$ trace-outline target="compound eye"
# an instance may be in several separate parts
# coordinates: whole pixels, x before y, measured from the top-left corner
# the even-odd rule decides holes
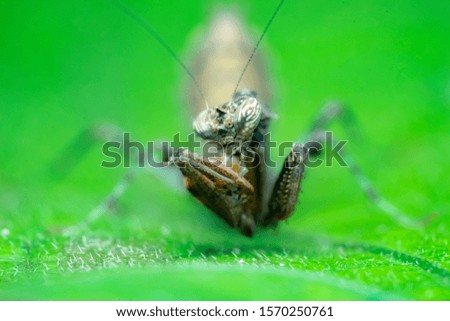
[[[233,120],[232,116],[228,114],[227,116],[226,114],[223,120],[223,123],[226,129],[227,128],[231,128],[233,125]]]
[[[208,110],[204,110],[197,116],[193,123],[193,128],[196,133],[201,137],[205,139],[212,139],[216,136],[218,129],[217,115],[215,115],[214,111]]]
[[[258,125],[262,115],[262,108],[258,100],[254,97],[250,97],[240,98],[242,101],[236,113],[234,122],[238,133],[241,137],[245,139],[250,137]]]

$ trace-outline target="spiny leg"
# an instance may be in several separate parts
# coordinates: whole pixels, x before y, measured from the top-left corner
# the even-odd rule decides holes
[[[325,132],[323,128],[327,127],[332,120],[342,113],[341,105],[333,104],[323,111],[312,125],[308,136],[309,140],[305,145],[298,143],[294,143],[291,151],[285,159],[282,169],[274,185],[273,190],[268,205],[268,212],[265,216],[262,224],[266,226],[271,225],[276,225],[278,221],[287,219],[294,212],[298,199],[301,188],[301,184],[305,167],[305,163],[310,155],[319,155],[321,150],[316,143],[322,143],[325,139]]]
[[[269,211],[262,225],[276,225],[278,221],[287,219],[293,212],[298,199],[298,197],[301,187],[301,182],[303,177],[305,164],[308,156],[308,150],[299,143],[295,143],[285,160],[281,171],[274,186],[272,194],[269,201],[268,207]]]
[[[220,163],[213,163],[181,147],[174,155],[174,163],[180,170],[185,178],[187,189],[198,199],[228,223],[231,227],[238,227],[243,234],[250,237],[254,234],[255,226],[254,218],[249,207],[250,201],[254,194],[254,190],[251,184],[243,177],[232,169]]]
[[[350,109],[336,102],[332,102],[324,106],[310,128],[308,136],[309,140],[306,146],[315,146],[314,142],[323,144],[326,140],[326,129],[330,127],[333,122],[339,121],[347,134],[350,138],[357,139],[358,129],[356,119]],[[367,199],[401,225],[408,228],[419,229],[423,227],[419,222],[413,220],[405,213],[400,210],[394,205],[383,197],[376,189],[351,156],[343,148],[340,153],[350,171],[355,178],[359,186],[367,197]],[[321,153],[317,148],[312,148],[308,150],[310,154],[315,156]],[[337,140],[333,140],[325,143],[335,143]]]

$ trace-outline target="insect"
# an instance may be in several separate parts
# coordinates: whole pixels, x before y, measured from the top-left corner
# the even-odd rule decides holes
[[[212,21],[203,46],[204,50],[198,54],[192,70],[187,67],[157,33],[147,24],[119,3],[115,2],[121,10],[145,28],[178,62],[187,72],[192,79],[193,86],[188,92],[193,93],[190,98],[197,110],[197,115],[193,122],[193,129],[215,152],[206,156],[181,147],[164,156],[168,163],[178,168],[185,180],[186,188],[199,200],[232,227],[249,237],[253,236],[257,228],[273,227],[293,214],[297,203],[306,164],[309,158],[320,154],[320,146],[325,140],[327,128],[333,120],[342,119],[347,110],[338,103],[329,104],[321,111],[309,130],[305,144],[294,142],[273,185],[268,178],[266,138],[271,120],[275,117],[263,99],[268,96],[263,72],[256,51],[262,39],[285,0],[280,0],[259,39],[253,47],[248,45],[248,38],[238,17],[230,12],[219,12]],[[380,196],[348,155],[346,159],[359,184],[370,200],[389,214],[406,224],[410,223],[400,211]],[[121,196],[130,182],[131,175],[127,175],[114,189],[104,202],[91,213],[90,218],[96,218]]]
[[[176,150],[172,161],[180,170],[185,179],[187,189],[197,198],[232,227],[237,228],[246,236],[252,236],[257,227],[275,226],[278,222],[292,215],[299,192],[307,150],[298,143],[293,146],[270,196],[266,200],[267,174],[265,161],[264,138],[273,115],[258,94],[264,92],[261,73],[262,67],[258,66],[259,61],[246,71],[255,53],[246,41],[247,35],[237,16],[230,12],[219,12],[212,20],[203,48],[211,48],[209,53],[200,52],[193,71],[201,81],[201,91],[208,101],[212,101],[212,106],[200,111],[192,124],[196,134],[215,147],[217,152],[213,155],[212,160],[184,149]],[[201,106],[201,99],[196,99],[194,105]],[[243,160],[250,150],[253,157]],[[280,2],[273,16],[277,13],[283,2]],[[204,61],[206,56],[206,63],[198,63],[199,58]],[[247,78],[243,77],[248,70]]]

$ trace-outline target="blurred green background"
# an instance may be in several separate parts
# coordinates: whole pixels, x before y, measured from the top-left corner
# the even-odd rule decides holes
[[[82,131],[98,122],[111,122],[132,133],[132,137],[143,141],[191,131],[179,98],[179,84],[185,76],[171,57],[146,33],[108,1],[52,1],[0,2],[0,144],[0,299],[98,299],[215,299],[299,300],[370,299],[450,300],[449,219],[449,125],[450,86],[449,59],[450,6],[448,1],[286,1],[263,41],[272,58],[271,69],[277,89],[274,107],[280,118],[272,126],[275,141],[292,140],[305,130],[323,103],[336,98],[352,106],[363,134],[356,144],[350,138],[349,149],[380,192],[412,218],[425,224],[423,231],[405,228],[368,202],[347,169],[336,166],[311,169],[306,173],[301,202],[292,218],[275,230],[260,231],[251,240],[230,229],[190,195],[161,183],[160,177],[141,174],[114,211],[67,237],[62,232],[65,228],[80,224],[123,175],[123,169],[102,169],[100,143],[88,152],[63,180],[51,175],[51,164]],[[181,56],[185,51],[191,33],[196,27],[207,22],[212,11],[222,1],[123,1],[128,7],[149,22]],[[262,31],[278,1],[233,1],[251,26]]]

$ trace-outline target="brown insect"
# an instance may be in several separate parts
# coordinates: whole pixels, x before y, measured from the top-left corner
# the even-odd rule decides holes
[[[237,228],[245,235],[251,237],[257,227],[276,226],[279,221],[287,219],[295,210],[309,149],[298,142],[293,144],[275,183],[271,187],[268,179],[267,154],[265,139],[273,115],[266,104],[270,95],[261,57],[255,54],[258,45],[283,3],[280,1],[256,46],[251,46],[248,35],[237,15],[232,12],[218,12],[212,20],[204,38],[204,42],[194,61],[192,70],[197,88],[192,87],[187,91],[192,104],[197,110],[198,114],[193,123],[195,133],[215,148],[216,152],[208,158],[183,148],[175,151],[172,161],[180,170],[185,179],[187,189],[198,199],[232,227]],[[205,106],[204,99],[213,106],[198,110],[200,106]]]
[[[247,236],[252,236],[257,227],[275,226],[279,221],[287,218],[293,213],[298,196],[304,169],[304,164],[308,151],[300,144],[294,144],[288,156],[269,197],[266,197],[268,187],[267,180],[266,156],[264,140],[273,115],[260,97],[269,96],[261,59],[255,54],[256,48],[250,45],[248,33],[235,13],[222,11],[215,14],[210,24],[201,51],[197,53],[192,71],[200,90],[189,89],[194,108],[205,105],[202,100],[205,100],[213,106],[200,111],[193,123],[195,133],[215,148],[216,153],[207,158],[183,148],[175,151],[172,161],[180,170],[185,179],[187,189],[198,199],[232,227],[237,228]],[[282,0],[274,13],[271,21],[282,5]]]
[[[119,3],[114,2],[122,11],[147,30],[177,61],[187,72],[192,79],[191,88],[186,89],[187,97],[198,114],[193,123],[194,132],[216,151],[207,157],[195,153],[185,148],[180,148],[165,155],[168,163],[178,167],[185,179],[186,187],[192,194],[233,228],[237,228],[245,235],[251,237],[258,227],[275,226],[292,215],[296,206],[306,163],[309,157],[321,153],[316,143],[323,143],[325,139],[325,130],[333,120],[342,118],[346,111],[340,104],[328,104],[313,123],[307,136],[308,144],[293,143],[279,174],[273,183],[268,179],[267,154],[265,138],[273,115],[266,104],[270,96],[262,58],[256,54],[256,50],[268,28],[284,2],[281,0],[278,5],[255,46],[251,46],[248,34],[244,29],[243,24],[235,13],[222,11],[216,14],[203,38],[205,39],[193,62],[193,69],[188,69],[158,34],[147,24]],[[411,225],[405,215],[381,197],[351,159],[347,156],[347,164],[370,200],[402,224]],[[93,220],[110,207],[123,193],[130,181],[131,174],[128,174],[114,189],[107,199],[90,214],[88,221]]]

